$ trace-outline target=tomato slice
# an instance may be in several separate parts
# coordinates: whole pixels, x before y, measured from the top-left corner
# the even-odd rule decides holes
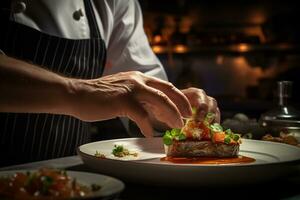
[[[224,143],[225,136],[226,136],[225,132],[216,132],[213,134],[213,138],[212,138],[214,143]]]
[[[198,128],[202,130],[203,130],[202,135],[202,139],[205,140],[210,140],[211,136],[210,138],[210,129],[202,122],[200,123],[198,123]]]

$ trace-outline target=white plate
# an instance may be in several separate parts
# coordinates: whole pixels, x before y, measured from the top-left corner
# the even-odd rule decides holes
[[[83,172],[74,171],[70,171],[66,170],[67,174],[71,177],[76,179],[79,183],[86,186],[90,186],[92,184],[96,184],[102,187],[99,191],[94,192],[90,195],[86,197],[78,198],[73,198],[77,200],[84,199],[112,199],[116,197],[121,193],[124,188],[124,183],[121,181],[115,178],[105,175]],[[10,170],[8,171],[0,171],[0,177],[2,177],[11,176],[17,172],[21,172],[25,173],[29,171],[34,173],[34,170]]]
[[[209,186],[213,185],[234,184],[241,184],[256,183],[266,181],[285,176],[292,172],[293,167],[300,162],[300,148],[285,144],[270,142],[244,139],[240,147],[240,155],[247,156],[255,159],[256,161],[252,163],[242,164],[228,164],[224,165],[212,164],[177,164],[159,161],[165,156],[163,147],[162,138],[129,138],[125,139],[109,140],[90,143],[83,145],[78,148],[78,153],[81,157],[84,163],[98,172],[114,176],[120,178],[125,181],[131,181],[135,182],[159,185],[173,185],[196,186],[204,185]],[[124,158],[119,158],[115,157],[110,153],[115,145],[122,145],[131,151],[138,152],[138,157],[131,156]],[[99,159],[94,156],[96,151],[105,155],[107,159]]]

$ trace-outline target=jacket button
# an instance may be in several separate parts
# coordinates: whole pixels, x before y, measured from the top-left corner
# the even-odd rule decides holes
[[[77,21],[79,21],[81,17],[85,16],[84,15],[82,9],[80,9],[76,11],[73,13],[73,18]]]
[[[12,8],[13,13],[17,14],[20,13],[24,12],[26,9],[26,4],[22,1],[17,1],[13,3]]]

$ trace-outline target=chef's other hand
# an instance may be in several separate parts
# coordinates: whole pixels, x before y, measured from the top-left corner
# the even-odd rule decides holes
[[[143,134],[147,137],[151,137],[153,132],[149,115],[149,114],[154,115],[158,120],[167,124],[168,126],[176,128],[181,128],[183,125],[182,117],[191,117],[192,113],[191,106],[186,96],[179,90],[170,83],[153,77],[148,76],[136,71],[129,72],[124,72],[102,77],[98,79],[86,80],[70,79],[69,85],[71,96],[70,114],[84,121],[95,121],[109,119],[117,117],[127,117],[136,122]]]
[[[195,118],[200,121],[204,119],[204,118],[208,112],[215,113],[216,117],[214,122],[219,123],[220,123],[220,111],[218,107],[217,102],[213,97],[207,96],[204,90],[196,88],[190,87],[192,88],[189,88],[181,90],[184,94],[189,100],[192,107],[196,108],[196,111]]]

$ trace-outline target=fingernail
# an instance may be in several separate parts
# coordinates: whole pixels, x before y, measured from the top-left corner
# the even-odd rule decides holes
[[[182,119],[180,118],[178,119],[176,119],[173,123],[173,127],[176,128],[182,128],[184,125],[184,123]]]
[[[184,109],[183,117],[190,118],[188,117],[192,117],[192,109],[190,108],[186,108],[188,109]]]
[[[197,113],[197,119],[201,121],[202,120],[203,120],[206,114],[206,112],[204,111],[199,111],[201,112]]]

